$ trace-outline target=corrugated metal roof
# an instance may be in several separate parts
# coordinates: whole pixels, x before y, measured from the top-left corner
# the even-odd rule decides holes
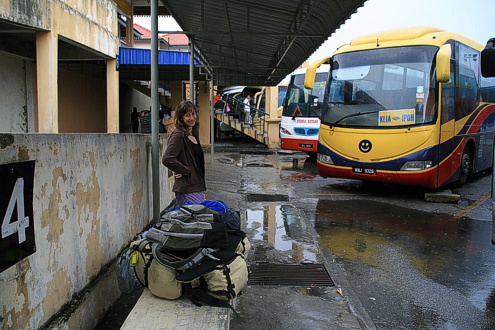
[[[209,67],[218,86],[238,85],[255,85],[266,86],[275,85],[304,62],[333,32],[367,0],[267,0],[261,1],[249,0],[161,0],[189,38],[193,38],[204,65]]]
[[[119,78],[125,80],[149,80],[151,76],[151,49],[128,48],[122,47],[119,50]],[[190,54],[187,52],[160,50],[158,52],[158,68],[160,81],[166,81],[189,80],[189,68]],[[197,80],[205,80],[206,76],[200,74],[200,69],[195,60],[195,71],[194,75]]]
[[[127,48],[121,47],[119,50],[119,65],[151,65],[151,49]],[[158,52],[158,65],[189,65],[190,58],[190,54],[187,52],[160,50]],[[194,64],[198,64],[197,62]]]

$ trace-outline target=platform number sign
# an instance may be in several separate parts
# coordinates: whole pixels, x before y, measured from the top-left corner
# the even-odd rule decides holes
[[[15,163],[0,165],[0,173],[3,183],[0,187],[0,218],[1,224],[0,247],[0,273],[36,251],[34,232],[33,209],[33,192],[35,161],[27,161],[25,162]]]

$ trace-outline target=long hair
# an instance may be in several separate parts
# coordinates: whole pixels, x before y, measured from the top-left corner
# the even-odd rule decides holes
[[[177,107],[176,109],[175,118],[175,124],[176,128],[180,129],[186,132],[188,131],[188,127],[184,121],[183,120],[183,116],[190,111],[194,111],[195,112],[197,117],[196,122],[192,130],[192,133],[197,137],[199,134],[199,115],[195,106],[192,102],[187,100],[183,100]]]

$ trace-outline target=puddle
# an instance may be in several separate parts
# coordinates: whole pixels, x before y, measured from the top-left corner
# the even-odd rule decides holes
[[[441,325],[446,320],[452,320],[459,325],[471,315],[471,322],[480,324],[483,317],[493,321],[495,286],[495,254],[490,242],[490,222],[473,220],[468,218],[456,218],[450,215],[433,213],[367,200],[341,200],[337,201],[321,200],[317,204],[315,218],[315,228],[321,238],[321,243],[327,246],[340,263],[344,265],[348,278],[359,290],[365,308],[370,310],[375,318],[385,320],[389,324],[396,322],[414,322],[419,314],[427,316],[426,324],[436,324],[434,318],[438,317]],[[387,304],[391,306],[403,306],[404,313],[398,318],[387,313],[385,308],[379,308]],[[434,310],[433,316],[427,313]]]
[[[308,235],[305,220],[296,214],[293,207],[289,205],[259,205],[252,203],[246,211],[246,231],[248,232],[253,245],[258,245],[254,254],[255,261],[270,261],[291,262],[295,263],[317,261],[317,251],[313,244],[305,242]]]

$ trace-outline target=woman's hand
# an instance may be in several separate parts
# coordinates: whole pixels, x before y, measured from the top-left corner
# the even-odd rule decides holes
[[[178,179],[182,177],[182,174],[181,174],[174,172],[173,173],[174,178]]]

